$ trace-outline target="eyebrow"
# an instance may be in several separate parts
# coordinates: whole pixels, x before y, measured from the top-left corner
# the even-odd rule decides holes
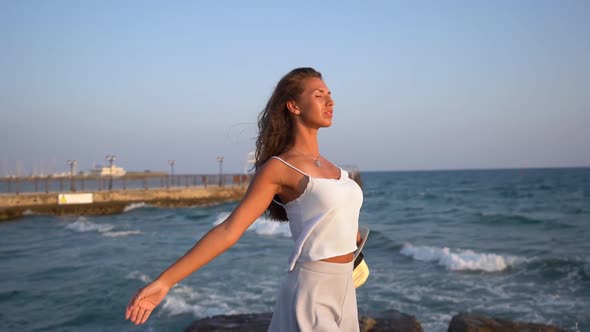
[[[315,89],[314,92],[316,91],[320,91],[320,92],[324,93],[326,92],[322,89]],[[328,94],[331,95],[331,91],[328,91]]]

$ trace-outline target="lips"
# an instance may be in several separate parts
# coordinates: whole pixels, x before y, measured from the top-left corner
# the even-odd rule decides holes
[[[325,113],[327,116],[332,117],[333,115],[333,111],[326,111]]]

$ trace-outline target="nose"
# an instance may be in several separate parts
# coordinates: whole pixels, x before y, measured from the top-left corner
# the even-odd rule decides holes
[[[335,103],[331,96],[328,96],[327,102],[327,106],[334,106],[335,104]]]

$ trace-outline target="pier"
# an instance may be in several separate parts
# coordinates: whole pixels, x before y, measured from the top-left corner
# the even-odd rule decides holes
[[[240,200],[243,196],[251,179],[248,175],[241,174],[211,175],[179,175],[171,176],[163,174],[132,174],[119,177],[97,177],[81,176],[58,178],[42,177],[0,178],[0,221],[14,219],[30,214],[73,215],[102,215],[122,213],[129,204],[144,203],[161,207],[175,207],[202,206]],[[81,196],[85,199],[77,202]]]

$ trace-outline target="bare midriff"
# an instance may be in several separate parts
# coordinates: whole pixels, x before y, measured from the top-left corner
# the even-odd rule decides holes
[[[329,258],[323,259],[320,261],[335,263],[348,263],[352,261],[354,257],[354,253],[352,251],[351,253],[338,256],[331,257]]]

